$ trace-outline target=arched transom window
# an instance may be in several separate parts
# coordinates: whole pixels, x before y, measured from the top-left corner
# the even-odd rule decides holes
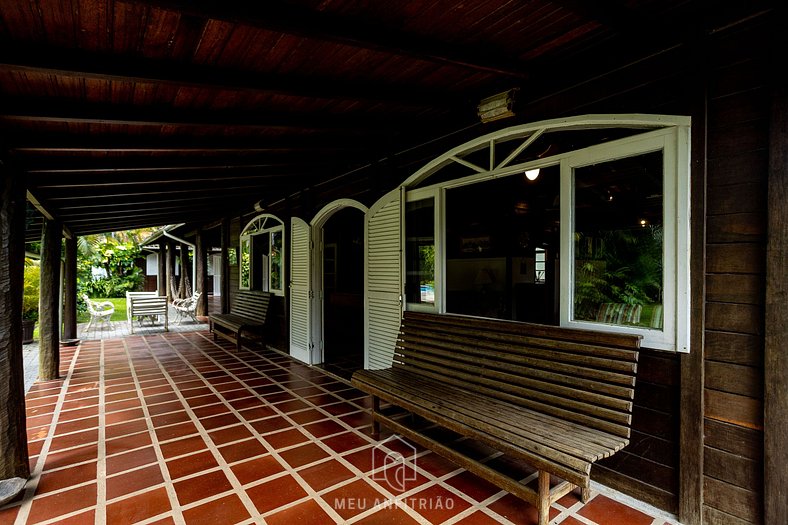
[[[270,214],[264,214],[256,217],[250,221],[242,231],[240,238],[240,261],[239,288],[246,290],[258,290],[270,292],[276,295],[284,295],[284,230],[282,221]]]

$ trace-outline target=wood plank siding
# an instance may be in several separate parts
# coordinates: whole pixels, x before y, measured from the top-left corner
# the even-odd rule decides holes
[[[769,32],[760,22],[722,33],[709,41],[708,120],[708,168],[706,228],[706,275],[705,364],[704,396],[705,402],[703,473],[704,498],[703,517],[705,523],[763,523],[763,354],[766,235],[766,210],[770,92],[767,88],[769,71],[766,52]],[[740,46],[746,42],[749,50],[744,54]],[[755,44],[762,48],[762,53],[752,51]]]

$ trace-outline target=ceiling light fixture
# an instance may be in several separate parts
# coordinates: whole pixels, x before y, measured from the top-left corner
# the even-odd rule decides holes
[[[536,169],[525,170],[525,175],[528,180],[533,181],[537,179],[540,173],[540,168],[534,168]]]
[[[518,90],[516,87],[507,91],[482,99],[477,107],[477,113],[482,123],[490,122],[504,118],[510,117],[515,115],[513,110],[515,94]]]

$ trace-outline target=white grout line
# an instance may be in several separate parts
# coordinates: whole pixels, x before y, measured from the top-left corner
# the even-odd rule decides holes
[[[202,437],[208,449],[212,454],[230,483],[234,492],[239,498],[249,514],[253,517],[259,514],[254,504],[242,488],[242,485],[228,465],[219,451],[210,438],[207,430],[202,424],[200,420],[195,414],[183,395],[178,389],[177,384],[170,373],[151,347],[146,338],[142,338],[151,356],[159,365],[163,373],[169,382],[184,407],[192,422],[196,427],[200,436]],[[182,358],[177,351],[165,336],[163,339],[169,346],[171,352],[178,354],[182,361],[186,363],[189,367],[193,369],[190,363]],[[220,495],[214,495],[208,500],[200,500],[200,504],[204,504],[207,501],[212,501],[224,496],[224,493]],[[259,520],[255,519],[254,522],[260,524],[266,523],[261,519]]]
[[[149,434],[164,482],[165,487],[172,511],[171,517],[176,525],[185,525],[185,521],[181,511],[180,505],[172,483],[160,445],[156,438],[155,429],[153,426],[150,413],[147,405],[144,401],[144,399],[140,399],[142,410],[144,414]],[[142,395],[142,391],[132,357],[124,338],[122,351],[125,353],[129,366],[130,375],[139,395]],[[145,491],[153,489],[151,487],[146,487]]]
[[[98,413],[98,442],[96,482],[97,484],[97,500],[95,518],[95,525],[106,525],[106,434],[105,430],[106,424],[105,401],[106,397],[105,392],[105,358],[104,343],[102,340],[99,350],[99,358]]]
[[[63,381],[53,413],[52,419],[47,436],[38,457],[38,459],[28,481],[23,500],[15,521],[15,525],[24,525],[27,521],[32,506],[33,498],[38,486],[41,476],[54,435],[54,430],[56,426],[69,384],[82,348],[78,346],[75,350],[65,378]]]
[[[395,502],[409,495],[428,488],[430,484],[423,484],[396,497],[379,484],[370,482],[369,475],[386,467],[384,466],[369,473],[363,473],[353,465],[322,442],[322,440],[310,435],[308,431],[304,429],[302,425],[293,420],[274,404],[271,406],[295,428],[300,431],[312,442],[329,454],[329,458],[333,458],[356,475],[356,478],[352,478],[334,486],[321,490],[320,493],[328,493],[355,482],[360,479],[383,496],[379,501]],[[329,511],[331,516],[336,520],[339,515],[336,510],[314,491],[300,476],[295,476],[296,472],[285,461],[283,465],[307,492],[308,496],[313,498],[324,510]],[[377,443],[347,424],[339,418],[322,409],[322,406],[313,406],[317,410],[326,414],[332,420],[354,433],[363,437],[373,443]],[[419,523],[425,525],[431,524],[407,505],[399,505],[397,506]],[[360,513],[346,520],[339,517],[341,523],[352,523],[364,518],[380,510],[374,506],[365,512]],[[231,354],[226,350],[218,347],[229,356],[255,372],[256,376],[264,375],[264,372],[241,360],[241,355]],[[285,505],[264,514],[270,515],[304,502],[309,498],[303,498]],[[295,393],[293,389],[288,388],[281,382],[275,380],[279,387],[297,399],[303,399]],[[320,388],[321,387],[316,383],[295,373],[305,381]],[[262,402],[267,403],[259,394],[247,386]],[[256,352],[250,352],[264,359],[267,359]],[[226,372],[236,378],[238,377],[224,368]],[[337,402],[343,402],[357,405],[346,400],[341,400]],[[321,388],[327,395],[333,393]],[[218,361],[207,355],[211,359],[218,365]],[[374,445],[370,450],[370,454],[374,453]],[[285,371],[291,372],[284,367],[279,366]],[[205,352],[197,347],[197,349],[205,355]],[[301,442],[298,446],[305,444]],[[296,446],[287,448],[298,448]],[[308,466],[304,465],[298,469]]]

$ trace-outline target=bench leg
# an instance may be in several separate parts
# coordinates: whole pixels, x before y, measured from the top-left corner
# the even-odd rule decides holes
[[[581,499],[582,503],[586,504],[590,500],[592,495],[590,486],[586,488],[581,488]]]
[[[375,416],[380,410],[380,399],[376,396],[372,395],[372,413],[373,417],[372,430],[372,435],[373,439],[378,440],[380,435],[380,424]]]
[[[239,352],[241,351],[242,347],[242,340],[240,332],[237,334],[236,345],[236,351]]]
[[[539,471],[538,478],[538,495],[539,503],[538,507],[539,525],[548,525],[549,520],[550,498],[550,474],[545,471]]]

